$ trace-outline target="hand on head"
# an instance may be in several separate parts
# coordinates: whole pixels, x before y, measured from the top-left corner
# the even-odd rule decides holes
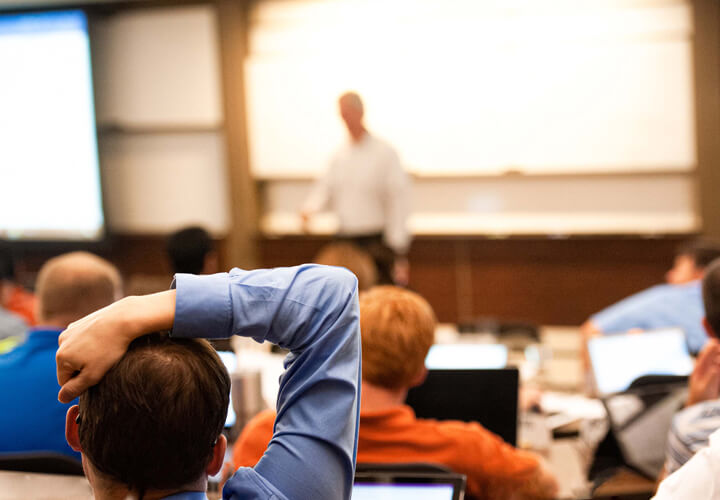
[[[59,348],[56,354],[57,376],[61,388],[57,397],[61,402],[68,403],[98,382],[105,374],[125,353],[130,342],[140,336],[154,331],[171,329],[173,323],[175,303],[175,290],[139,297],[128,297],[95,312],[71,324],[59,337]]]

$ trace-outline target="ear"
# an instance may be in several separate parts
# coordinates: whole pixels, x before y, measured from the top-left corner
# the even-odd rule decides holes
[[[709,337],[712,338],[719,339],[718,335],[713,329],[709,323],[706,317],[703,317],[702,322],[704,328]]]
[[[424,365],[419,372],[412,378],[410,384],[410,388],[420,386],[425,380],[427,378],[428,372],[427,368]]]
[[[79,414],[79,405],[74,405],[68,409],[66,416],[65,436],[68,443],[73,450],[78,452],[82,452],[80,445],[80,441],[78,433],[78,427],[77,418]]]
[[[213,455],[211,461],[206,469],[206,473],[211,476],[216,475],[222,468],[225,456],[227,445],[227,441],[226,437],[221,433],[216,443],[213,448]]]

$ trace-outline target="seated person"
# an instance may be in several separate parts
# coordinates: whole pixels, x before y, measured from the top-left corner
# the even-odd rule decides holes
[[[0,243],[0,307],[13,314],[20,316],[24,322],[31,326],[36,324],[35,311],[36,307],[34,294],[26,290],[21,286],[16,283],[16,275],[14,259],[11,250],[7,244]]]
[[[720,500],[720,429],[709,436],[709,446],[701,450],[679,469],[661,482],[653,500]]]
[[[353,273],[358,279],[358,289],[362,292],[376,285],[378,278],[377,268],[374,260],[365,250],[349,242],[333,242],[323,247],[314,258],[314,262],[318,264],[331,266],[344,267]]]
[[[488,499],[539,499],[554,498],[557,486],[554,478],[534,454],[516,449],[476,423],[416,419],[412,409],[404,404],[408,389],[423,382],[426,372],[424,360],[434,340],[435,318],[430,305],[418,294],[391,286],[380,286],[362,294],[360,301],[363,365],[358,462],[427,462],[441,464],[467,476],[468,497]],[[262,461],[263,453],[280,421],[273,411],[266,411],[255,417],[244,429],[234,448],[233,457],[236,466],[251,466]]]
[[[167,251],[174,273],[205,274],[212,274],[219,271],[218,256],[213,239],[206,230],[198,226],[193,226],[174,232],[167,240]]]
[[[254,468],[241,468],[226,482],[222,496],[227,499],[349,499],[353,483],[359,407],[360,340],[356,280],[347,270],[308,265],[299,267],[249,271],[238,270],[209,276],[176,275],[175,290],[139,297],[128,297],[71,325],[61,336],[57,357],[58,380],[63,384],[58,397],[63,402],[82,394],[79,405],[69,410],[66,425],[68,442],[83,455],[83,461],[95,498],[147,498],[204,499],[207,476],[221,469],[226,442],[221,432],[227,414],[229,378],[218,356],[212,353],[204,342],[190,341],[188,337],[226,337],[234,334],[271,342],[290,350],[280,385],[276,431],[263,457]],[[136,340],[149,332],[171,329],[169,337],[159,334]]]
[[[635,294],[593,315],[580,329],[586,339],[598,334],[623,333],[632,330],[650,330],[668,327],[680,327],[685,331],[690,352],[696,354],[702,349],[708,338],[702,327],[701,322],[704,315],[701,293],[701,281],[706,266],[716,258],[720,257],[720,244],[706,240],[697,240],[680,248],[675,258],[674,265],[666,274],[666,284],[658,285]]]
[[[715,261],[707,268],[703,281],[703,298],[705,310],[705,317],[702,322],[708,334],[711,338],[699,356],[690,379],[690,391],[686,408],[677,414],[673,420],[668,439],[665,468],[665,473],[671,473],[679,468],[701,449],[707,447],[709,436],[720,427],[720,343],[717,339],[720,331],[720,259]]]
[[[0,453],[15,452],[58,452],[80,459],[79,455],[68,446],[64,436],[65,415],[69,407],[57,401],[58,386],[55,369],[55,354],[61,332],[72,322],[117,300],[121,295],[121,281],[118,271],[108,262],[94,255],[83,252],[74,252],[48,260],[40,270],[37,281],[37,314],[39,325],[29,331],[26,341],[0,357],[0,388],[6,408],[12,410],[0,412]]]

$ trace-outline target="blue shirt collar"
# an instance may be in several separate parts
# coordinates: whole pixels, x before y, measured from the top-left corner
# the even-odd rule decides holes
[[[206,493],[201,491],[189,491],[185,492],[181,492],[163,498],[163,500],[207,500]]]

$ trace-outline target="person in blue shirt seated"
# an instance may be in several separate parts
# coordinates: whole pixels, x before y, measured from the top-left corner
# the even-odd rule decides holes
[[[601,334],[624,333],[633,330],[650,330],[669,327],[681,327],[685,332],[690,353],[698,353],[709,339],[702,326],[704,314],[701,289],[701,280],[707,267],[712,261],[720,256],[720,243],[708,240],[698,239],[680,248],[675,258],[673,267],[666,273],[666,283],[655,286],[635,294],[593,315],[581,328],[585,340]]]
[[[84,252],[74,252],[51,259],[44,264],[39,273],[36,285],[38,326],[29,330],[26,341],[7,353],[0,355],[0,392],[3,396],[4,411],[0,412],[0,453],[52,452],[68,455],[79,460],[81,456],[69,447],[65,439],[65,415],[70,405],[58,403],[56,395],[59,388],[56,376],[55,357],[60,333],[72,322],[117,300],[121,295],[121,278],[115,267],[100,257]]]
[[[61,335],[56,358],[58,380],[62,386],[57,398],[65,403],[80,395],[80,404],[67,411],[66,436],[72,447],[82,453],[83,465],[96,498],[140,498],[205,499],[207,476],[220,470],[227,442],[221,432],[227,411],[229,386],[228,376],[218,357],[210,354],[206,344],[187,339],[195,337],[222,338],[238,334],[260,342],[269,341],[289,350],[280,384],[274,434],[262,459],[252,468],[239,468],[224,486],[223,499],[299,499],[334,500],[351,498],[358,436],[360,379],[360,335],[356,277],[344,269],[306,264],[300,267],[249,271],[238,270],[207,276],[176,274],[173,290],[140,297],[128,297],[73,324]],[[168,335],[151,334],[168,329]]]

